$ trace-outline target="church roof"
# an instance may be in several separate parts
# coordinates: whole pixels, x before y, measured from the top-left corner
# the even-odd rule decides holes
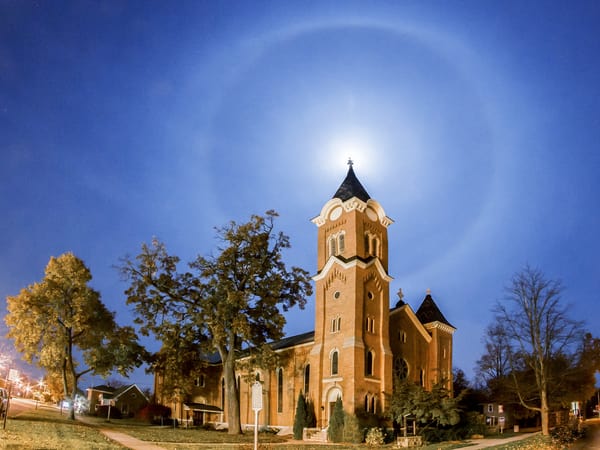
[[[417,318],[419,319],[421,323],[425,324],[437,321],[455,328],[455,327],[448,322],[429,293],[428,293],[418,309],[416,313]]]
[[[346,177],[332,198],[338,198],[343,201],[348,200],[353,197],[356,197],[365,202],[370,199],[370,196],[362,185],[357,178],[353,170],[352,162],[350,160],[349,165],[349,169]]]

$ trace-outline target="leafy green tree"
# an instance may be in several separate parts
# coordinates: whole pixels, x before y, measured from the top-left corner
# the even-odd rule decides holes
[[[218,353],[222,365],[227,399],[226,407],[230,435],[241,433],[240,408],[236,372],[253,367],[269,367],[275,362],[275,355],[268,343],[283,337],[284,317],[283,312],[296,305],[302,308],[312,291],[308,272],[297,267],[287,268],[282,259],[283,250],[290,247],[289,238],[284,234],[275,232],[273,223],[278,214],[269,210],[264,216],[253,215],[249,222],[240,224],[232,221],[226,226],[216,229],[221,244],[216,255],[207,257],[199,256],[189,264],[189,271],[178,271],[179,258],[168,254],[164,244],[155,239],[150,246],[144,245],[135,260],[125,259],[121,267],[122,274],[132,283],[126,292],[128,304],[134,305],[142,333],[154,335],[163,344],[155,366],[157,370],[168,370],[169,365],[187,362],[191,364],[188,370],[196,370],[201,363],[198,353]],[[185,376],[181,376],[169,387],[174,394],[185,389]],[[190,354],[185,358],[179,352],[181,348]],[[168,373],[162,378],[167,383]],[[242,350],[244,359],[244,365],[241,360]],[[195,350],[196,358],[191,357]]]
[[[462,399],[461,395],[453,398],[445,386],[447,381],[443,380],[435,384],[431,391],[427,391],[421,386],[407,379],[397,379],[395,383],[394,391],[391,397],[389,415],[393,420],[406,426],[405,422],[405,418],[409,416],[415,418],[417,422],[425,427],[438,427],[452,425],[456,425],[460,420],[460,410],[459,405]]]
[[[547,279],[540,270],[528,266],[515,274],[506,288],[506,295],[503,301],[498,301],[495,307],[495,323],[501,331],[506,347],[514,390],[522,407],[541,414],[542,434],[547,436],[549,432],[549,413],[552,400],[550,395],[560,378],[555,368],[570,364],[582,337],[582,323],[569,318],[567,306],[562,304],[561,299],[563,288],[559,281]]]
[[[138,344],[135,332],[132,327],[119,327],[115,321],[114,313],[109,311],[101,301],[100,294],[88,285],[92,278],[91,273],[82,261],[70,252],[57,257],[52,257],[46,266],[44,279],[25,288],[16,296],[7,298],[8,313],[4,319],[9,328],[8,337],[14,340],[16,349],[22,353],[28,362],[34,362],[40,367],[46,370],[51,377],[60,376],[65,398],[75,399],[78,381],[84,374],[107,376],[115,370],[124,375],[134,368],[142,364],[146,351]],[[74,419],[74,403],[70,401],[70,418]]]
[[[327,433],[329,441],[336,443],[343,441],[344,431],[344,422],[345,416],[342,402],[341,397],[338,396],[333,409],[332,415],[330,419],[328,428]]]
[[[300,392],[298,398],[295,414],[293,429],[293,433],[294,439],[298,440],[302,440],[303,436],[303,431],[306,426],[307,428],[306,420],[307,416],[306,403],[305,398],[302,392]]]

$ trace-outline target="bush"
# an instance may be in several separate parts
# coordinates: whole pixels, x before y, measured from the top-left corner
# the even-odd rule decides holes
[[[360,424],[359,419],[356,415],[345,414],[344,421],[344,427],[343,438],[345,442],[349,442],[358,444],[363,442],[364,438],[364,432]]]
[[[378,428],[370,428],[367,433],[366,438],[366,444],[371,447],[375,446],[379,446],[383,445],[384,441],[384,434],[382,429]]]
[[[550,436],[553,444],[562,447],[567,446],[583,436],[583,431],[578,429],[577,424],[571,424],[569,425],[556,427],[550,431]]]
[[[165,423],[165,419],[169,418],[171,415],[171,408],[163,405],[157,404],[150,404],[138,411],[138,418],[153,424],[161,424]]]

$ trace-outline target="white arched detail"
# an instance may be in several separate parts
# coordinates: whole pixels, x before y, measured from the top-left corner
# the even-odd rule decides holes
[[[331,199],[323,206],[319,215],[311,220],[315,224],[320,227],[327,222],[328,218],[332,217],[338,217],[337,209],[333,216],[331,214],[334,209],[341,206],[344,211],[353,211],[351,210],[366,211],[367,207],[368,207],[376,213],[379,222],[386,228],[393,223],[392,219],[386,216],[384,209],[376,200],[370,199],[366,202],[364,202],[356,197],[353,197],[345,202],[340,199],[336,198]]]
[[[330,389],[327,394],[326,401],[328,403],[334,403],[336,402],[338,397],[343,400],[342,393],[340,387],[336,386]]]

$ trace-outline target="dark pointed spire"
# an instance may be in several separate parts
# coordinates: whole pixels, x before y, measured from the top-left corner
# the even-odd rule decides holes
[[[437,321],[453,327],[444,316],[433,299],[431,295],[431,290],[427,289],[425,298],[416,313],[417,318],[421,321],[421,323],[425,324]]]
[[[353,197],[356,197],[365,202],[371,198],[357,178],[353,170],[353,161],[349,158],[348,162],[349,168],[346,177],[332,198],[338,198],[343,201],[348,200]]]

